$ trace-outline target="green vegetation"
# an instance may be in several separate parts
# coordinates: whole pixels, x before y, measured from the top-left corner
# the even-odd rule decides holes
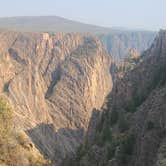
[[[14,130],[13,123],[13,112],[11,108],[6,99],[0,97],[0,165],[11,166],[51,166],[50,162],[45,160],[39,153],[38,151],[33,149],[33,144],[31,143],[29,139],[24,132],[17,132]]]
[[[160,87],[166,84],[166,74],[165,73],[166,69],[166,65],[160,65],[162,66],[157,66],[157,72],[155,74],[152,85],[151,84],[152,88],[156,88],[158,85]]]
[[[95,145],[101,148],[104,148],[104,157],[100,164],[104,166],[107,165],[109,160],[116,159],[121,163],[127,164],[130,163],[132,156],[136,139],[135,135],[130,131],[130,127],[125,115],[123,114],[119,114],[117,110],[115,108],[113,111],[107,110],[103,110],[103,113],[99,124],[98,125],[96,133],[95,140],[91,145],[85,144],[79,147],[77,153],[76,152],[76,157],[74,161],[72,161],[70,165],[75,166],[84,166],[85,164],[83,163],[84,159],[84,157],[90,157],[88,153],[89,152],[91,152],[90,149],[93,145]],[[119,129],[117,134],[116,132],[116,134],[113,132],[114,128]]]
[[[88,150],[82,145],[77,149],[77,153],[76,151],[77,155],[74,161],[72,161],[71,165],[74,166],[82,166],[83,165],[81,161],[81,158],[86,154],[86,150]]]
[[[114,158],[116,158],[120,163],[127,164],[131,159],[134,148],[135,142],[135,136],[133,134],[129,133],[128,134],[124,134],[117,136],[112,136],[112,138],[109,143],[106,144],[106,151],[107,149],[106,155],[107,157],[106,162]]]
[[[163,154],[165,158],[166,156],[166,142],[163,142],[160,146],[159,152]]]
[[[135,100],[132,100],[126,105],[125,110],[128,112],[134,113],[135,112],[137,107],[135,103]]]
[[[115,125],[118,121],[119,117],[118,111],[115,109],[112,111],[111,110],[110,117],[110,124],[111,126]]]
[[[127,103],[125,109],[126,111],[132,113],[136,112],[137,108],[145,101],[146,97],[146,96],[143,91],[142,94],[141,94],[137,92],[136,91],[134,98],[133,96],[132,100]]]
[[[134,148],[135,142],[135,136],[132,134],[128,134],[124,136],[121,140],[120,146],[119,148],[119,152],[117,157],[118,161],[124,165],[129,163],[131,159]]]
[[[146,125],[147,130],[151,130],[155,128],[155,126],[154,122],[150,121],[148,121],[147,123],[147,127]]]
[[[125,116],[122,114],[119,119],[118,124],[119,131],[123,133],[124,132],[128,130],[129,129],[129,125],[127,120]]]
[[[139,57],[130,57],[130,56],[124,61],[125,62],[121,64],[118,68],[118,72],[124,74],[125,74],[134,69],[136,65],[140,63],[141,62],[141,58]]]
[[[136,112],[137,108],[141,105],[152,91],[154,89],[158,87],[164,86],[166,83],[166,75],[165,73],[166,69],[166,65],[164,64],[159,65],[161,66],[157,65],[159,66],[154,66],[154,70],[153,72],[152,79],[149,83],[148,85],[147,83],[147,87],[142,89],[138,88],[136,88],[140,85],[135,85],[135,92],[133,94],[133,98],[126,104],[125,109],[128,112],[132,112],[130,113]]]

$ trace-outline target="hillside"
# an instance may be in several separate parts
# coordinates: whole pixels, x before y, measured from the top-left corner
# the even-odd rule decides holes
[[[0,28],[11,30],[13,30],[25,32],[64,32],[69,33],[73,32],[86,33],[91,33],[95,34],[100,33],[107,33],[111,31],[111,29],[109,28],[102,27],[86,24],[70,20],[61,17],[55,16],[23,16],[21,17],[14,17],[0,18]]]
[[[115,62],[122,62],[127,58],[129,57],[131,49],[136,51],[138,55],[142,54],[142,52],[150,47],[156,35],[156,33],[145,31],[118,31],[120,32],[106,34],[102,34],[98,35],[100,40],[103,42],[105,47],[109,54],[111,54]]]
[[[4,96],[0,96],[0,155],[0,165],[3,166],[12,166],[10,165],[17,166],[51,166],[51,163],[48,161],[46,161],[36,148],[32,142],[24,132],[24,131],[19,130],[18,128],[16,129],[13,124],[13,109],[5,98]]]
[[[79,148],[75,159],[71,165],[94,166],[98,165],[99,166],[151,166],[165,166],[166,162],[166,134],[166,116],[165,112],[166,106],[165,102],[166,92],[166,77],[165,73],[166,69],[166,31],[161,31],[156,38],[150,48],[144,53],[142,61],[132,70],[120,79],[118,79],[114,85],[113,89],[106,101],[103,107],[102,112],[98,117],[98,123],[91,123],[97,128],[92,130],[90,126],[89,127],[87,138],[83,145]]]
[[[92,34],[98,36],[101,41],[103,42],[105,47],[109,54],[111,54],[116,62],[120,62],[124,60],[128,54],[130,49],[135,49],[137,50],[139,54],[143,51],[150,47],[151,44],[156,34],[156,32],[132,30],[121,30],[113,28],[108,28],[91,25],[86,24],[70,20],[55,16],[38,16],[34,17],[16,17],[0,18],[0,29],[5,29],[24,32],[46,32],[53,33],[57,32],[72,33],[70,32],[87,33]]]
[[[6,96],[14,108],[14,120],[16,128],[20,128],[28,134],[36,146],[45,157],[52,160],[54,164],[59,165],[64,158],[74,153],[77,148],[83,140],[94,108],[100,109],[103,103],[105,98],[112,88],[112,79],[110,73],[111,59],[104,49],[102,43],[95,37],[88,35],[83,35],[76,33],[58,33],[54,34],[42,33],[22,33],[18,32],[2,31],[0,35],[0,92]]]

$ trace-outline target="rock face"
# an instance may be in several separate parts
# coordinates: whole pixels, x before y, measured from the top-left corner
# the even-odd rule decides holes
[[[58,32],[71,33],[75,32],[82,33],[88,33],[97,35],[99,39],[103,42],[105,47],[109,54],[111,54],[116,62],[123,62],[127,55],[128,57],[128,52],[132,49],[136,49],[136,50],[139,54],[143,51],[150,47],[151,44],[153,40],[156,35],[156,32],[144,31],[134,31],[125,30],[117,28],[108,28],[97,26],[85,24],[78,22],[65,19],[60,17],[54,16],[33,16],[31,17],[16,17],[0,18],[0,28],[5,29],[24,32],[49,32],[53,33]]]
[[[165,73],[166,69],[166,31],[161,31],[154,41],[151,47],[143,54],[143,61],[139,63],[136,67],[122,78],[117,81],[103,108],[103,112],[99,118],[99,122],[96,126],[96,132],[90,137],[88,136],[87,140],[80,148],[76,159],[72,162],[79,164],[90,166],[96,166],[96,162],[100,166],[106,165],[107,166],[123,166],[121,165],[130,166],[164,166],[166,163],[166,116],[166,105],[165,101],[166,97],[166,77]]]
[[[111,33],[105,34],[99,34],[99,37],[103,42],[107,51],[111,54],[115,62],[123,62],[128,56],[132,49],[132,53],[141,54],[142,52],[150,47],[156,35],[156,33],[150,32],[145,32],[141,31],[136,32],[128,31],[116,31]]]
[[[76,34],[67,34],[59,33],[51,35],[47,33],[40,34],[38,33],[22,33],[3,31],[0,34],[0,92],[6,95],[15,109],[15,126],[25,130],[28,135],[30,136],[37,147],[46,157],[52,160],[54,164],[59,165],[62,159],[74,152],[82,141],[90,120],[94,108],[99,109],[102,105],[105,98],[112,88],[112,81],[110,73],[110,68],[111,62],[110,58],[105,51],[100,41],[94,37],[86,35]]]

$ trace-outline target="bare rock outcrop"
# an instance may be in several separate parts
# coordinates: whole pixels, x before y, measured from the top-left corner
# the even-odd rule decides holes
[[[96,131],[94,135],[94,139],[88,139],[81,147],[77,155],[75,160],[71,162],[88,166],[98,166],[106,165],[107,166],[154,166],[164,166],[166,162],[166,106],[165,102],[166,96],[166,73],[165,75],[166,67],[166,31],[160,31],[150,48],[142,55],[142,59],[139,64],[136,65],[133,70],[129,71],[124,77],[117,80],[113,89],[106,101],[101,116],[99,116],[99,123],[97,124]],[[98,154],[100,154],[100,158],[99,160]]]
[[[41,34],[37,33],[21,33],[4,31],[0,33],[0,92],[6,95],[15,109],[15,126],[25,130],[42,153],[58,165],[65,156],[75,152],[75,150],[81,143],[88,126],[94,108],[98,109],[102,106],[104,99],[110,91],[112,87],[112,81],[110,73],[110,68],[111,62],[110,58],[105,51],[100,41],[94,37],[88,35],[74,34],[66,34],[62,33],[52,34],[45,33]]]

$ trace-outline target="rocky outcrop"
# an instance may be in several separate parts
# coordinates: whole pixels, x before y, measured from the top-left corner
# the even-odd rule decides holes
[[[98,109],[102,106],[104,99],[112,88],[112,81],[110,73],[110,68],[111,62],[110,58],[105,51],[100,41],[94,37],[88,35],[74,34],[66,34],[60,33],[54,34],[42,33],[44,34],[34,33],[21,33],[4,31],[0,33],[0,92],[6,95],[15,109],[15,126],[24,130],[32,139],[38,149],[48,158],[52,160],[55,164],[59,165],[63,158],[75,152],[75,149],[79,146],[83,139],[89,123],[94,108]]]
[[[160,165],[164,166],[166,164],[165,157],[166,152],[165,147],[166,116],[165,111],[166,107],[165,103],[166,87],[166,77],[165,73],[166,69],[166,31],[161,31],[149,49],[142,56],[142,60],[134,69],[130,71],[122,78],[117,80],[114,87],[103,108],[103,113],[99,117],[99,122],[97,125],[95,134],[91,137],[87,136],[88,141],[85,142],[80,148],[76,158],[72,164],[75,163],[90,166],[98,164],[98,166],[104,165],[109,166],[120,166],[124,165],[126,166],[130,165],[137,166],[156,166]]]
[[[156,35],[156,32],[145,31],[141,31],[127,30],[117,28],[107,28],[98,26],[90,25],[74,21],[68,20],[67,19],[55,16],[33,16],[31,17],[16,17],[0,18],[0,29],[5,29],[24,32],[48,32],[53,33],[58,32],[71,33],[75,32],[82,33],[87,33],[97,35],[98,38],[103,42],[105,47],[109,54],[111,54],[115,61],[119,63],[121,62],[128,57],[128,53],[130,49],[136,49],[136,50],[139,54],[143,51],[150,47],[151,44],[153,40]]]
[[[114,31],[114,32],[106,34],[99,34],[99,37],[101,41],[103,41],[105,47],[108,52],[109,53],[111,54],[115,62],[119,63],[124,61],[125,59],[129,57],[131,50],[135,50],[134,53],[138,54],[138,55],[142,53],[142,52],[150,47],[156,35],[156,33],[150,32],[136,31],[138,32],[126,31]]]

